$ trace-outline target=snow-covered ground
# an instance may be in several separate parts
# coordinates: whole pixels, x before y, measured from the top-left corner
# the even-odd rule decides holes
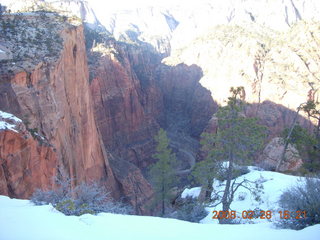
[[[247,189],[243,187],[240,187],[235,194],[234,200],[231,205],[231,210],[236,211],[237,220],[243,223],[265,223],[278,221],[280,216],[279,211],[286,209],[279,208],[278,201],[282,193],[287,189],[298,184],[303,184],[304,178],[268,171],[264,171],[258,168],[249,166],[248,168],[250,172],[237,178],[236,183],[240,183],[245,179],[259,184],[261,188],[259,190],[252,188],[259,198],[257,198]],[[258,208],[264,211],[271,211],[271,219],[243,219],[242,214],[247,214],[243,211],[253,210]],[[200,222],[203,223],[218,223],[218,220],[212,220],[214,210],[218,211],[222,210],[222,204],[218,204],[217,206],[207,208],[209,215]],[[198,187],[189,189],[185,189],[181,196],[184,197],[190,196],[191,197],[197,197],[200,193],[200,188]],[[221,198],[223,193],[225,182],[215,180],[213,186],[214,191],[216,191]],[[251,188],[255,186],[255,184],[251,184]],[[214,197],[214,192],[211,196]]]
[[[220,224],[203,224],[191,223],[183,221],[154,217],[132,216],[101,213],[97,216],[88,215],[83,215],[79,217],[71,216],[65,216],[61,213],[55,210],[50,206],[35,206],[27,200],[8,199],[8,197],[0,196],[0,240],[85,240],[92,239],[96,240],[103,239],[122,240],[132,239],[145,240],[143,239],[164,240],[176,240],[217,239],[221,240],[226,239],[248,240],[252,239],[267,240],[285,239],[296,240],[313,240],[319,239],[320,231],[320,225],[309,227],[299,231],[274,229],[270,223],[264,224],[218,225]]]
[[[217,239],[221,240],[226,239],[248,240],[252,239],[267,240],[287,239],[294,240],[318,240],[320,235],[320,225],[311,226],[299,231],[284,229],[276,229],[270,221],[261,221],[255,224],[223,225],[216,224],[211,218],[211,212],[202,222],[202,224],[185,222],[178,220],[153,217],[121,215],[104,213],[96,216],[86,214],[79,217],[73,216],[65,216],[49,205],[41,206],[34,206],[30,201],[26,200],[11,199],[4,196],[0,196],[0,240],[68,240],[109,239],[116,240],[121,239],[176,240]],[[299,178],[278,173],[263,171],[252,170],[251,172],[240,177],[239,180],[246,178],[252,180],[260,179],[265,191],[261,196],[263,202],[259,203],[248,196],[241,202],[237,197],[232,208],[238,212],[247,209],[252,209],[256,206],[266,210],[276,209],[278,205],[276,202],[282,191],[287,187],[295,183]],[[183,195],[195,195],[199,194],[199,188],[188,190]],[[239,193],[245,191],[243,188]]]

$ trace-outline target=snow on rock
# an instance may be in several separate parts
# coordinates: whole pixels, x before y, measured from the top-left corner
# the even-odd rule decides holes
[[[181,197],[184,198],[190,197],[194,198],[198,198],[199,195],[201,191],[201,187],[196,187],[194,188],[190,188],[192,189],[187,188],[182,192]]]
[[[22,123],[22,120],[11,114],[6,112],[0,111],[0,130],[11,130],[17,132],[16,128],[17,124]]]

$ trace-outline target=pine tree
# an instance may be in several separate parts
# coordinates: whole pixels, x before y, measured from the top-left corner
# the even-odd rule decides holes
[[[196,183],[200,184],[205,192],[203,201],[204,200],[208,202],[211,200],[211,196],[213,189],[212,187],[213,183],[213,178],[214,178],[218,177],[218,173],[219,171],[222,167],[220,163],[220,162],[215,161],[215,155],[213,151],[212,150],[215,146],[215,139],[214,134],[204,133],[201,136],[201,143],[200,141],[202,148],[200,149],[204,152],[208,153],[203,161],[197,162],[192,172],[192,176]]]
[[[221,200],[223,211],[228,211],[233,200],[234,194],[239,187],[247,185],[249,181],[243,181],[237,184],[235,179],[232,182],[235,164],[249,163],[252,159],[256,151],[262,147],[265,138],[266,128],[258,124],[256,118],[246,118],[242,113],[244,106],[244,87],[240,87],[236,88],[231,88],[230,92],[233,95],[229,98],[227,106],[220,108],[216,115],[218,119],[218,128],[216,133],[212,134],[204,134],[203,147],[208,149],[208,154],[205,160],[208,167],[203,173],[203,177],[207,177],[212,178],[213,174],[220,168],[223,161],[228,161],[228,165],[225,178],[226,179],[226,183],[222,198]],[[208,184],[212,184],[212,179],[207,179]],[[220,219],[220,223],[224,223],[226,219]]]
[[[169,140],[166,133],[163,129],[160,129],[158,133],[155,137],[157,143],[156,152],[153,157],[158,160],[156,163],[151,166],[150,171],[151,180],[155,193],[155,201],[157,204],[161,203],[161,215],[163,216],[165,213],[165,207],[168,202],[170,198],[170,190],[176,182],[175,169],[176,164],[176,160],[175,156],[171,151],[169,147]]]

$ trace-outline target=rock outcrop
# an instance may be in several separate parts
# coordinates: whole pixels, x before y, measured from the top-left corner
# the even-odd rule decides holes
[[[262,153],[262,154],[259,158],[259,164],[264,168],[268,170],[275,170],[276,167],[282,156],[284,148],[284,141],[282,138],[276,137],[271,140],[266,146]],[[287,149],[285,155],[284,161],[282,163],[279,168],[279,171],[295,171],[299,169],[302,165],[302,161],[298,151],[292,144],[289,144]]]
[[[0,195],[7,195],[13,197],[28,198],[35,188],[40,188],[45,189],[52,184],[52,177],[56,175],[57,156],[52,145],[49,144],[45,138],[34,132],[30,133],[26,128],[22,121],[6,113],[4,114],[10,117],[3,117],[0,110]]]

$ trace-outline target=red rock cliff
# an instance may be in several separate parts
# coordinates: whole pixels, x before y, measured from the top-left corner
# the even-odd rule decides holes
[[[100,136],[95,123],[88,81],[88,74],[87,63],[82,26],[74,26],[67,23],[60,33],[63,39],[61,52],[56,52],[57,56],[54,60],[46,55],[32,60],[25,59],[20,69],[16,67],[7,74],[3,64],[1,71],[0,92],[0,109],[14,114],[24,120],[28,128],[43,136],[52,147],[46,148],[39,147],[36,141],[25,139],[19,134],[8,132],[1,133],[0,151],[1,161],[3,169],[1,182],[8,181],[8,176],[12,179],[20,179],[20,176],[24,175],[24,171],[29,171],[29,181],[25,181],[26,188],[21,187],[17,189],[1,184],[1,192],[17,197],[29,197],[36,187],[48,187],[51,182],[51,177],[54,173],[55,169],[66,172],[69,176],[75,178],[76,182],[95,180],[104,184],[115,196],[119,196],[117,184],[107,158],[104,154],[104,146],[100,140]],[[27,168],[22,166],[33,166],[39,161],[42,167]],[[9,163],[12,155],[19,167]],[[28,149],[28,156],[19,154],[24,149]],[[18,19],[18,23],[24,24],[25,20]],[[29,62],[30,66],[25,67],[25,62]],[[40,174],[42,179],[41,184],[39,178]],[[50,24],[53,20],[44,24]],[[53,27],[50,31],[56,31]],[[17,66],[19,62],[13,64]],[[11,45],[7,44],[9,49]]]

